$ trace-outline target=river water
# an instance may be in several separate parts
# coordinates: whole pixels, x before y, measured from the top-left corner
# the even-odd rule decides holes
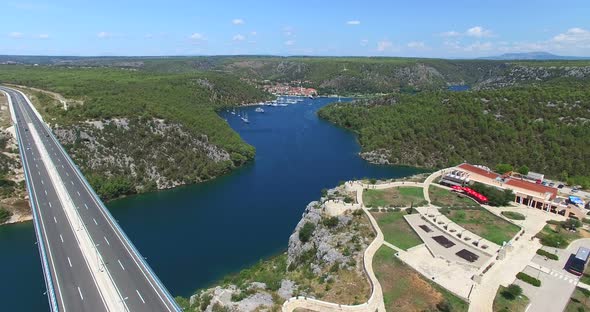
[[[248,115],[250,123],[246,124],[235,115],[225,112],[220,114],[241,137],[257,149],[255,161],[227,175],[205,183],[120,199],[107,204],[111,212],[162,281],[174,296],[189,296],[195,289],[210,285],[227,274],[238,271],[264,258],[280,252],[286,249],[289,236],[300,218],[307,203],[320,197],[321,189],[333,187],[341,181],[365,177],[399,177],[418,173],[416,169],[405,167],[381,166],[369,164],[358,157],[359,147],[353,134],[317,118],[316,111],[334,99],[318,98],[283,107],[264,107],[265,113],[256,113],[253,107],[243,108],[239,111]],[[3,311],[47,311],[48,307],[32,223],[0,226],[0,300]]]

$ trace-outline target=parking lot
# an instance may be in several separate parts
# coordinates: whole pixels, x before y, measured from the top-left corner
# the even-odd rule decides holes
[[[521,286],[525,295],[530,299],[531,304],[527,311],[563,311],[567,304],[577,284],[577,280],[560,273],[551,271],[547,273],[530,266],[527,266],[524,270],[525,273],[538,279],[541,281],[541,286],[537,287],[517,279],[516,278],[515,284]]]

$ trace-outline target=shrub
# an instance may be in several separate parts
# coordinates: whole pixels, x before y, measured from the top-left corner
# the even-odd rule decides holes
[[[518,169],[518,173],[522,174],[523,175],[527,175],[529,173],[529,169],[528,166],[524,165],[522,166]]]
[[[573,219],[570,218],[560,224],[565,229],[572,230],[576,230],[577,228],[582,226],[582,224],[579,220]]]
[[[315,230],[315,224],[314,224],[310,222],[306,222],[303,226],[299,232],[299,238],[302,243],[304,243],[308,242],[312,235]]]
[[[0,207],[0,224],[6,222],[11,216],[12,215],[11,212],[10,212],[4,208]]]
[[[339,224],[339,220],[338,217],[334,216],[332,217],[330,217],[323,220],[322,223],[325,226],[329,228],[333,228],[337,226]]]
[[[524,215],[520,213],[511,211],[505,211],[501,212],[501,214],[506,217],[513,220],[524,220],[526,219]]]
[[[369,181],[369,183],[375,185],[377,182],[378,181],[374,178],[371,178]]]
[[[347,203],[353,203],[354,199],[352,197],[348,196],[347,195],[344,199],[344,202]]]
[[[503,290],[501,294],[505,299],[509,300],[513,300],[515,299],[522,294],[522,288],[518,285],[514,284],[510,284],[504,291]]]
[[[553,260],[557,260],[559,259],[558,255],[557,255],[553,253],[548,252],[542,249],[538,249],[536,253],[539,255],[544,256],[548,258]]]
[[[567,241],[563,236],[558,233],[552,233],[544,235],[543,235],[540,240],[543,245],[551,247],[567,246],[568,242]]]
[[[515,276],[519,279],[536,287],[540,287],[541,283],[541,281],[523,272],[520,272]]]
[[[514,284],[510,284],[507,289],[507,291],[515,297],[517,297],[521,295],[522,293],[522,288],[518,285]]]

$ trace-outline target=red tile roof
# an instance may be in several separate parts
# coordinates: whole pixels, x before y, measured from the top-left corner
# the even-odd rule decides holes
[[[552,187],[545,186],[541,184],[538,184],[524,180],[514,179],[510,179],[505,182],[505,184],[524,189],[534,192],[541,193],[550,193],[552,194],[551,198],[554,198],[557,194],[557,189]]]
[[[555,198],[557,194],[557,189],[539,184],[538,184],[524,180],[509,178],[504,183],[504,184],[524,189],[532,192],[541,193],[550,193],[552,194],[551,198]],[[476,174],[484,176],[491,179],[496,179],[499,175],[491,171],[486,170],[467,163],[460,164],[458,167],[466,171]]]
[[[491,171],[486,170],[467,163],[464,163],[458,166],[458,167],[467,171],[484,176],[491,179],[496,179],[499,175]]]

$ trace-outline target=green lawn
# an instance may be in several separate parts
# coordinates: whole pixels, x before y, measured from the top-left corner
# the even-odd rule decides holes
[[[402,211],[398,212],[382,212],[372,213],[376,220],[384,236],[384,240],[402,249],[406,250],[409,248],[422,244],[422,241],[403,217],[406,213]]]
[[[432,204],[441,207],[465,207],[478,206],[480,205],[468,198],[460,196],[456,193],[450,191],[436,186],[431,185],[429,188],[429,193],[430,199]]]
[[[446,215],[451,220],[462,227],[484,238],[501,246],[504,241],[507,242],[519,231],[519,227],[501,218],[482,208],[461,208],[457,209],[441,209],[440,211]]]
[[[366,207],[409,207],[410,205],[417,206],[423,205],[426,203],[423,195],[423,191],[421,187],[395,187],[387,189],[379,190],[368,189],[363,191],[363,201]]]
[[[576,288],[570,299],[570,300],[564,311],[565,312],[573,312],[586,311],[590,311],[590,298],[586,297],[584,294],[585,290],[579,287],[576,287]]]
[[[508,289],[501,285],[497,293],[493,303],[493,312],[524,312],[530,301],[526,296],[522,295],[512,300],[506,298],[502,293]]]
[[[540,241],[543,245],[553,247],[559,247],[564,248],[568,246],[572,241],[580,238],[587,237],[583,234],[587,234],[584,229],[579,229],[575,232],[571,232],[565,229],[558,225],[547,224],[536,236],[540,239]]]
[[[386,311],[450,311],[459,312],[468,310],[468,304],[459,298],[438,285],[428,280],[394,256],[395,251],[387,247],[382,246],[375,255],[373,261],[373,265],[376,275],[382,286]]]

